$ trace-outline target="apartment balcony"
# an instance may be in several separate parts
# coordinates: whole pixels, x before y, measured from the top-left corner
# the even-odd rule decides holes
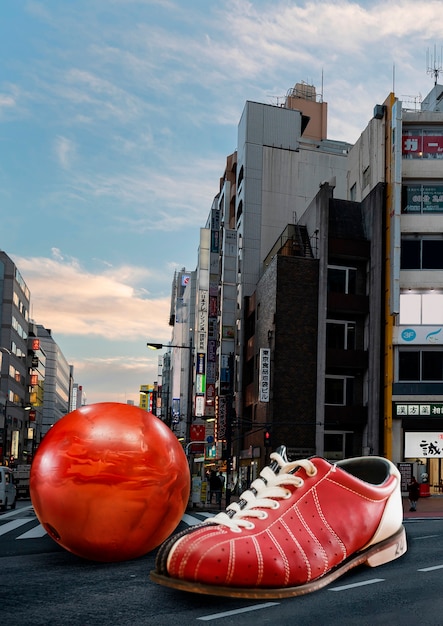
[[[366,370],[368,366],[368,352],[363,350],[326,349],[326,367],[328,372],[332,374],[331,370],[339,371],[346,370]]]
[[[333,429],[357,431],[361,431],[367,423],[367,407],[360,405],[345,406],[331,405],[325,405],[325,429]]]
[[[366,295],[346,294],[342,293],[329,292],[327,298],[327,304],[328,314],[339,313],[353,315],[366,315],[369,311],[369,297]]]

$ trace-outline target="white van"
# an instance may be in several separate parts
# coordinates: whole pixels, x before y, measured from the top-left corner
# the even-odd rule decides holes
[[[9,505],[11,509],[15,509],[16,503],[16,487],[14,483],[13,471],[8,467],[4,466],[0,466],[0,510],[5,512]]]

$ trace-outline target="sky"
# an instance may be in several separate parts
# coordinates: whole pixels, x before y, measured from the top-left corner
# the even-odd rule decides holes
[[[172,329],[168,324],[173,271],[196,269],[200,227],[204,227],[228,157],[236,149],[238,123],[247,100],[279,105],[298,81],[313,84],[328,106],[328,138],[354,143],[372,118],[374,106],[383,102],[392,90],[408,109],[417,107],[434,85],[433,67],[441,67],[441,0],[356,1],[236,0],[2,0],[0,10],[0,247],[14,260],[31,292],[31,318],[49,329],[69,363],[74,366],[75,382],[83,386],[88,403],[139,401],[139,386],[157,381],[158,354],[147,349],[146,342],[168,343]]]

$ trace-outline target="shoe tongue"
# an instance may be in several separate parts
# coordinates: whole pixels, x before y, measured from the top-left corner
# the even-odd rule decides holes
[[[288,463],[288,459],[286,450],[286,446],[282,445],[275,450],[277,454],[279,454],[284,462],[284,463]],[[269,467],[276,473],[278,473],[280,468],[279,463],[275,460],[271,462]]]
[[[289,462],[288,461],[287,452],[286,446],[282,445],[275,450],[281,456],[285,463]]]

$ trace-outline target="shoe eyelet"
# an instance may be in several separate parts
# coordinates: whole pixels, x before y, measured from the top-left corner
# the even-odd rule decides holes
[[[290,490],[286,490],[285,495],[284,493],[283,499],[288,499],[292,496],[292,492]]]
[[[272,507],[270,507],[274,510],[276,510],[280,508],[280,503],[278,501],[274,501]]]
[[[266,520],[268,517],[268,513],[266,511],[262,511],[259,518],[261,520]]]
[[[248,530],[254,530],[255,528],[255,524],[251,522],[247,522],[247,526],[244,527]]]

